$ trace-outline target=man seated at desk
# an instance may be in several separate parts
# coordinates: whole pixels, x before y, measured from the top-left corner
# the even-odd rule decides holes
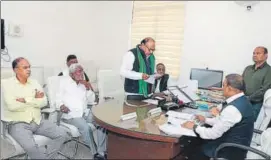
[[[193,122],[190,121],[183,124],[183,127],[194,130],[195,134],[199,137],[203,139],[203,144],[197,149],[193,149],[193,155],[188,155],[189,159],[196,160],[208,160],[213,157],[216,149],[221,143],[235,143],[244,145],[249,147],[252,138],[254,123],[252,108],[251,104],[244,94],[245,86],[244,81],[241,75],[234,74],[227,75],[225,80],[223,83],[223,93],[227,100],[226,99],[227,104],[223,106],[219,116],[212,118],[206,118],[199,115],[195,116],[201,121],[213,127],[207,128],[202,126],[198,126]],[[237,149],[232,147],[224,148],[219,154],[218,152],[218,157],[227,159],[232,160],[240,160],[245,158],[247,151]]]
[[[89,115],[87,108],[87,102],[93,103],[95,99],[95,95],[91,88],[87,82],[83,80],[84,73],[83,69],[81,65],[77,63],[70,65],[69,70],[69,76],[64,76],[60,84],[59,91],[56,100],[56,106],[60,108],[60,111],[64,113],[62,116],[63,121],[69,124],[76,126],[81,134],[84,142],[85,143],[90,146],[94,159],[105,159],[106,143],[106,136],[105,129],[97,127],[97,149],[94,141],[93,132],[88,123],[93,123],[93,122]]]
[[[160,96],[164,95],[168,95],[170,93],[167,91],[169,86],[173,86],[174,84],[174,83],[170,77],[168,73],[167,75],[165,72],[166,69],[164,64],[162,63],[158,63],[156,66],[156,70],[159,75],[161,75],[161,77],[156,79],[153,87],[154,91],[154,96],[156,95],[160,95]]]

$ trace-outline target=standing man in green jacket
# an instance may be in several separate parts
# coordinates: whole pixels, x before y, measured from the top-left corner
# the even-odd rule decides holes
[[[254,121],[255,119],[255,122],[257,118],[261,108],[262,107],[263,99],[265,93],[270,87],[271,89],[271,68],[269,64],[266,61],[268,57],[268,52],[267,48],[262,46],[259,46],[254,49],[253,56],[253,61],[256,63],[253,65],[247,66],[243,72],[243,76],[246,86],[245,94],[249,99],[253,106]]]
[[[145,81],[146,80],[151,76],[149,75],[153,75],[155,70],[155,55],[154,57],[153,53],[155,50],[155,41],[154,39],[150,37],[146,37],[136,47],[130,50],[124,55],[120,71],[120,75],[125,78],[124,87],[126,98],[128,100],[140,100],[147,99],[152,93],[152,84]]]

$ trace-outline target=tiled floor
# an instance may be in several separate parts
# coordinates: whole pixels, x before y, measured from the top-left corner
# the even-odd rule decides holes
[[[13,153],[14,153],[15,150],[13,146],[11,145],[6,141],[1,138],[1,159],[6,158]],[[79,144],[77,155],[76,155],[75,159],[92,159],[92,154],[91,154],[89,149]],[[73,152],[74,147],[75,143],[73,142],[69,142],[71,143],[66,144],[62,151],[65,155],[71,156],[71,155]],[[56,159],[66,159],[63,156],[59,155]],[[24,159],[24,157],[16,157],[16,159]]]

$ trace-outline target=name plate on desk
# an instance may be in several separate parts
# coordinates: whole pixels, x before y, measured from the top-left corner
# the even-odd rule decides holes
[[[160,108],[155,108],[148,111],[148,114],[151,116],[156,116],[157,114],[157,116],[161,114],[162,112],[161,108],[159,107]]]
[[[133,113],[126,114],[121,116],[121,119],[122,121],[132,119],[137,117],[137,116],[136,112],[131,112]]]

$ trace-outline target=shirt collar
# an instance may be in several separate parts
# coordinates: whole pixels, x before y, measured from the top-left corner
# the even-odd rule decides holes
[[[266,60],[261,66],[257,67],[256,71],[257,69],[261,69],[264,68],[267,63]],[[255,65],[257,64],[254,64],[253,67],[254,71],[255,69]]]
[[[22,84],[17,78],[15,75],[13,78],[16,83],[21,84]],[[26,84],[31,84],[31,82],[32,82],[30,78],[28,78]]]
[[[244,94],[242,91],[241,93],[239,93],[230,97],[226,100],[227,104],[228,104],[238,98],[245,95]]]

